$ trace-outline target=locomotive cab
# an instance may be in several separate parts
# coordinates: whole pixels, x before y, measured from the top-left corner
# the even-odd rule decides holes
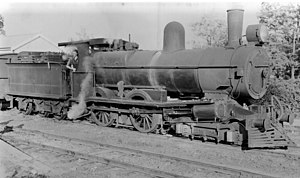
[[[68,42],[59,43],[58,46],[70,47],[73,48],[75,47],[78,51],[79,63],[78,68],[76,72],[72,72],[71,82],[72,90],[72,94],[73,98],[75,98],[79,95],[81,88],[81,84],[84,79],[90,72],[93,73],[93,77],[92,82],[90,82],[91,87],[90,85],[88,88],[94,88],[90,90],[88,95],[91,96],[94,94],[95,81],[94,76],[93,69],[91,69],[91,62],[89,56],[93,56],[95,53],[100,52],[123,51],[127,51],[134,50],[138,49],[139,45],[136,43],[131,42],[120,39],[97,38],[94,39],[84,40]]]

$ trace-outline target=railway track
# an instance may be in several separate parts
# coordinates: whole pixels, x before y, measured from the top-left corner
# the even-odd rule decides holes
[[[130,169],[137,172],[158,177],[207,177],[208,174],[212,177],[276,177],[276,176],[254,171],[239,167],[233,167],[214,164],[197,160],[193,160],[161,154],[145,151],[138,150],[130,148],[126,148],[108,144],[99,143],[92,141],[85,140],[41,132],[36,130],[17,129],[10,134],[3,135],[3,139],[9,139],[12,144],[16,142],[31,146],[43,148],[48,150],[57,151],[66,154],[72,154],[79,157],[109,165],[123,168],[124,169]],[[79,146],[83,150],[87,150],[84,152],[78,150]],[[43,143],[43,141],[47,140],[47,143]]]
[[[291,159],[300,160],[300,146],[297,145],[297,146],[292,145],[287,148],[289,149],[257,149],[247,150],[248,153],[263,154],[266,156],[272,156],[283,157]],[[240,147],[235,147],[231,145],[221,144],[216,144],[211,142],[207,142],[206,145],[207,146],[215,148],[221,146],[227,149],[235,151],[238,150],[240,150]],[[182,137],[175,137],[171,136],[175,139],[177,139],[183,142],[189,143],[190,141],[189,139]],[[147,136],[157,138],[159,139],[162,138],[161,135],[154,134],[150,134]],[[90,123],[86,124],[88,123],[75,122],[75,123],[87,125],[94,125]]]
[[[291,159],[300,160],[300,147],[298,146],[291,146],[287,149],[289,150],[256,150],[252,152],[260,152],[265,154],[266,155],[274,156],[283,157]],[[251,149],[250,152],[252,151]]]
[[[183,177],[183,176],[157,170],[144,167],[130,164],[118,161],[97,156],[85,153],[74,151],[71,150],[39,143],[17,139],[10,137],[5,137],[5,140],[9,142],[11,144],[17,147],[21,150],[25,152],[27,152],[30,148],[30,153],[35,152],[47,152],[51,151],[51,153],[55,153],[57,155],[54,157],[64,157],[63,162],[69,162],[80,159],[86,160],[88,161],[83,162],[82,165],[87,164],[91,164],[91,162],[95,162],[102,163],[105,168],[106,169],[119,168],[124,169],[128,171],[133,171],[137,173],[144,174],[143,176],[147,175],[150,177]]]
[[[291,145],[293,146],[288,146],[288,148],[286,149],[256,149],[246,150],[245,153],[263,154],[265,156],[269,156],[273,157],[275,156],[280,157],[284,157],[289,159],[300,160],[300,146],[296,145],[298,146]],[[206,144],[205,146],[213,148],[218,148],[222,147],[225,149],[235,151],[239,151],[240,149],[240,147],[235,147],[231,145],[221,144],[216,144],[213,142],[208,142],[204,143]],[[181,137],[176,137],[176,139],[180,139],[183,142],[188,142],[190,141],[186,139]]]

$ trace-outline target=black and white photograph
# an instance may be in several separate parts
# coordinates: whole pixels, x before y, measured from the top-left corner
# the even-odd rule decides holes
[[[290,178],[300,177],[300,3],[296,1],[177,1],[106,1],[94,0],[82,1],[78,0],[50,1],[21,1],[13,0],[0,2],[0,178],[205,178],[283,177]]]

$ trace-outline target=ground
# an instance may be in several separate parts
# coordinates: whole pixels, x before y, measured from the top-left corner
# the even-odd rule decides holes
[[[276,174],[280,176],[295,177],[300,173],[298,169],[300,164],[300,160],[285,160],[289,158],[279,157],[277,158],[267,157],[257,151],[244,151],[239,148],[221,144],[217,145],[213,143],[203,143],[198,140],[191,141],[188,139],[179,138],[167,135],[144,134],[124,128],[108,128],[102,127],[86,122],[78,122],[60,121],[50,118],[44,118],[38,115],[30,116],[20,114],[18,110],[12,110],[8,111],[0,111],[0,123],[8,121],[10,122],[2,124],[1,129],[4,125],[17,126],[24,123],[23,128],[28,129],[40,130],[44,132],[71,137],[111,144],[119,146],[155,152],[163,154],[174,155],[189,159],[200,160],[237,167],[241,166],[250,170],[255,170],[259,172],[266,172],[272,174]],[[42,159],[33,159],[29,156],[10,146],[4,142],[0,142],[0,177],[59,177],[57,176],[66,177],[86,177],[86,173],[98,168],[93,168],[89,167],[80,169],[72,169],[71,166],[56,172],[43,164],[39,163]],[[296,119],[295,126],[287,126],[290,137],[300,146],[300,133],[298,128],[300,128],[300,120]],[[112,173],[104,175],[104,177],[114,177]],[[98,175],[94,177],[100,177]],[[207,177],[213,177],[208,175]]]

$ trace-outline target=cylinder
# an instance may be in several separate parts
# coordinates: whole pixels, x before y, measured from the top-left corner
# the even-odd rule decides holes
[[[228,47],[236,47],[242,44],[240,42],[242,37],[243,22],[243,18],[244,10],[240,9],[229,9],[231,10],[227,10],[227,14],[228,32]]]
[[[212,104],[201,105],[197,105],[193,106],[192,110],[194,117],[196,117],[198,120],[203,121],[214,121],[218,114],[216,112],[216,106],[217,108],[216,104],[212,103]]]

